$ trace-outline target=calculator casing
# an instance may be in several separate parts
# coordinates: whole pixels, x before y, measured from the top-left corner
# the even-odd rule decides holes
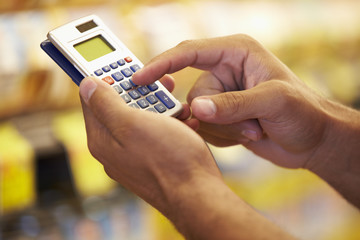
[[[48,39],[41,43],[41,47],[72,79],[78,86],[80,84],[79,77],[80,75],[84,77],[91,76],[96,76],[94,72],[103,67],[124,58],[129,57],[132,59],[131,64],[136,64],[142,68],[143,64],[138,59],[112,32],[103,22],[100,18],[95,15],[90,15],[70,22],[50,31],[47,35]],[[99,35],[105,39],[114,49],[114,51],[88,62],[74,47],[75,45],[86,41]],[[170,109],[168,109],[161,114],[176,116],[180,114],[182,110],[182,104],[158,81],[156,81],[156,85],[160,88],[156,91],[162,90],[176,105]],[[76,27],[92,21],[97,25],[81,33]],[[119,84],[116,80],[114,84]]]

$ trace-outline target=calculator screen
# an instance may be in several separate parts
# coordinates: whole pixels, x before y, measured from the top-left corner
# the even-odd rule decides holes
[[[114,47],[110,45],[110,44],[103,36],[99,35],[92,38],[86,40],[82,42],[75,44],[74,47],[85,59],[89,62],[105,55],[114,51],[115,51]]]

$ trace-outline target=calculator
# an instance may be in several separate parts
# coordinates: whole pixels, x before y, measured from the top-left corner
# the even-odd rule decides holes
[[[78,86],[83,78],[89,76],[95,76],[101,79],[110,85],[122,98],[130,107],[165,115],[176,116],[183,112],[182,104],[158,81],[148,85],[140,86],[135,84],[130,77],[144,65],[137,58],[109,29],[97,15],[90,15],[70,22],[50,31],[47,36],[47,39],[41,43],[41,47],[71,78]]]

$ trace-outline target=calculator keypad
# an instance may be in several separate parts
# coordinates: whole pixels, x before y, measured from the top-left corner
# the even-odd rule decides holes
[[[158,85],[155,83],[145,86],[139,86],[132,82],[131,77],[134,73],[140,69],[140,65],[131,63],[133,62],[132,57],[125,57],[124,59],[120,59],[93,72],[95,75],[101,77],[102,80],[106,82],[113,87],[116,92],[120,95],[127,104],[131,107],[142,109],[153,112],[159,113],[163,113],[170,109],[174,108],[175,104],[165,92],[159,89]]]

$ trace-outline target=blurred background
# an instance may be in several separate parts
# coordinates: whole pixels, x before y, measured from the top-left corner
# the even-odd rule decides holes
[[[169,222],[155,210],[108,178],[99,163],[91,157],[87,149],[84,125],[78,94],[78,88],[40,48],[40,42],[44,40],[48,31],[66,22],[90,14],[97,14],[133,52],[145,63],[153,57],[184,40],[228,35],[239,33],[249,34],[261,42],[294,71],[302,80],[325,96],[355,108],[360,108],[360,1],[343,0],[339,1],[281,0],[247,1],[233,0],[168,0],[17,0],[0,2],[0,213],[1,239],[72,239],[128,239],[182,239]],[[242,147],[217,148],[210,146],[227,182],[235,192],[265,216],[300,239],[360,239],[360,213],[316,176],[304,170],[290,170],[279,168],[257,157]],[[186,94],[201,72],[188,68],[174,74],[178,84],[173,94],[183,102],[186,98]]]

